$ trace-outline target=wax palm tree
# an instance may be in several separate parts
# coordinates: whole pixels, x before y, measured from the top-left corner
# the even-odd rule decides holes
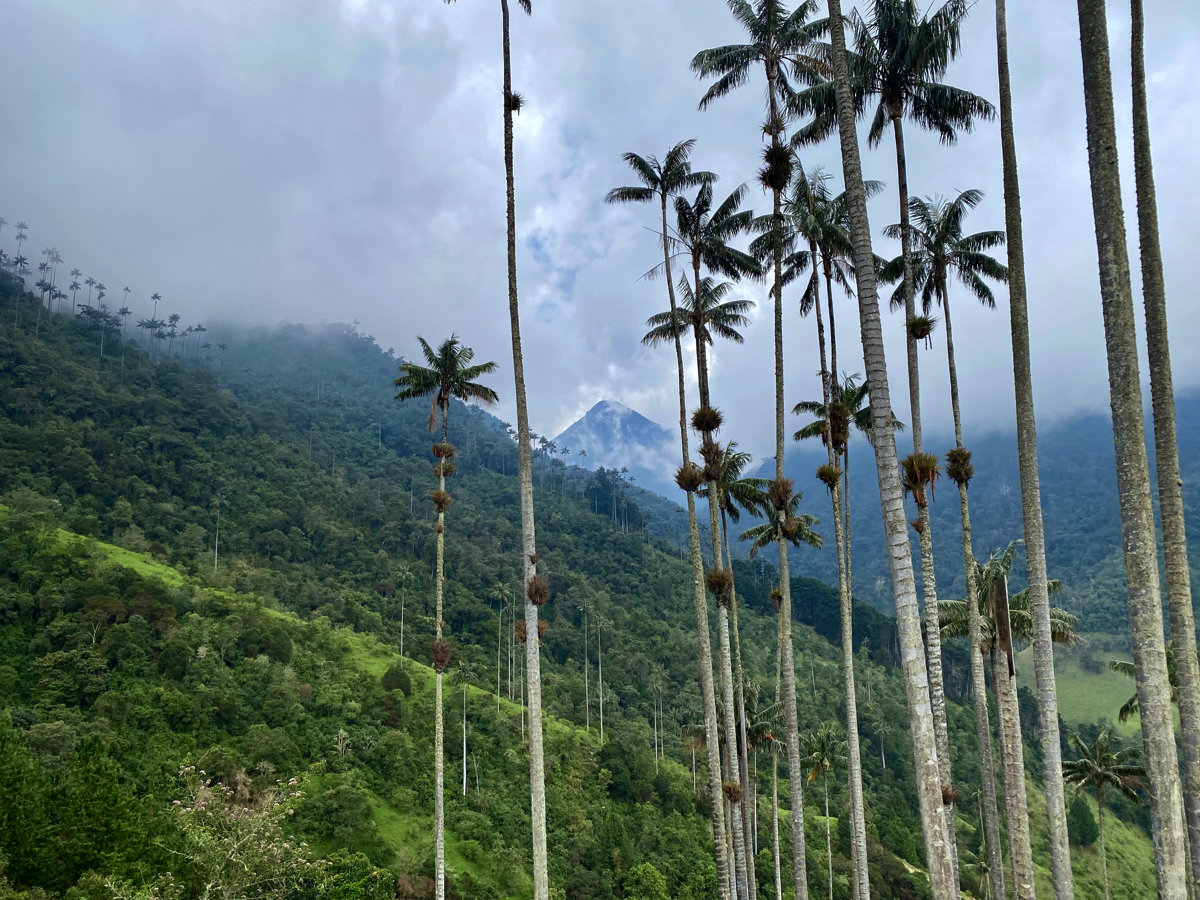
[[[748,306],[725,306],[722,302],[727,290],[701,274],[702,268],[730,278],[755,277],[761,272],[755,258],[731,246],[730,242],[747,229],[753,220],[753,211],[740,209],[747,189],[741,184],[717,205],[714,201],[711,180],[701,184],[693,202],[682,196],[675,198],[676,226],[674,238],[677,249],[691,262],[693,281],[686,287],[680,312],[690,309],[693,315],[681,324],[690,325],[696,342],[700,404],[691,421],[701,439],[701,454],[705,463],[702,474],[712,497],[716,494],[714,483],[722,452],[713,435],[721,426],[722,416],[711,404],[707,347],[713,333],[734,341],[741,339],[736,330],[745,320],[741,314]],[[718,600],[718,635],[721,646],[722,693],[726,695],[726,739],[735,732],[732,711],[732,668],[727,619],[732,580],[731,569],[724,568],[717,508],[709,503],[712,568],[704,578]],[[726,771],[733,786],[724,790],[731,807],[731,823],[737,833],[742,827],[739,768],[736,753],[727,754]],[[734,876],[730,891],[735,897],[749,894],[751,872],[741,842],[734,841]],[[722,316],[729,316],[727,329],[717,329]]]
[[[219,494],[210,502],[210,509],[214,510],[215,516],[214,549],[214,567],[213,571],[215,576],[217,572],[219,553],[219,536],[220,514],[222,508],[229,506],[229,500],[224,494]]]
[[[513,116],[522,109],[523,97],[512,88],[510,34],[510,8],[508,0],[500,0],[502,27],[502,54],[503,74],[502,98],[506,198],[508,302],[512,348],[518,439],[518,474],[521,502],[522,542],[522,565],[524,573],[526,640],[525,648],[529,699],[531,824],[534,900],[548,900],[549,893],[546,836],[545,786],[540,666],[540,639],[538,631],[538,607],[549,599],[549,587],[545,578],[537,574],[537,561],[530,435],[520,331],[518,286],[516,262],[516,229],[513,140]],[[531,0],[515,0],[527,15],[532,13]],[[444,900],[444,886],[442,882],[437,889],[437,900]]]
[[[924,658],[919,613],[894,434],[890,425],[894,422],[880,316],[879,301],[861,161],[855,126],[855,104],[845,41],[844,21],[840,0],[828,0],[832,79],[826,90],[831,102],[826,114],[837,125],[846,191],[846,208],[852,242],[861,336],[867,379],[871,386],[872,432],[886,539],[891,550],[893,593],[915,761],[917,794],[929,868],[931,893],[935,900],[957,899],[958,889],[947,839],[935,728],[930,710],[930,685]]]
[[[748,897],[750,878],[745,841],[741,769],[738,758],[729,613],[733,600],[732,569],[724,566],[719,519],[719,491],[717,487],[723,450],[712,437],[721,424],[720,414],[712,407],[707,350],[717,336],[739,343],[744,339],[738,329],[749,324],[745,314],[753,305],[750,301],[725,299],[734,287],[730,282],[717,283],[710,277],[700,275],[700,263],[711,260],[713,267],[737,267],[735,252],[724,243],[723,223],[729,220],[724,216],[707,216],[682,200],[688,212],[679,219],[689,227],[679,229],[692,240],[692,260],[696,281],[694,290],[684,277],[681,281],[682,303],[672,318],[670,311],[653,316],[646,321],[651,330],[646,337],[651,342],[662,341],[683,328],[690,328],[696,347],[700,405],[691,423],[702,436],[701,453],[704,460],[703,478],[707,485],[713,565],[706,576],[706,584],[716,597],[727,757],[725,766],[729,784],[724,791],[731,809],[731,824],[738,839],[734,841],[734,894]],[[737,192],[720,208],[734,209]],[[734,212],[730,218],[745,220],[744,214]]]
[[[445,487],[446,477],[453,473],[454,448],[448,441],[448,415],[452,399],[489,405],[499,401],[495,391],[479,383],[478,379],[495,371],[498,365],[493,362],[473,364],[474,350],[464,345],[453,334],[434,350],[423,337],[417,336],[426,366],[406,361],[400,365],[401,375],[393,381],[399,391],[394,398],[401,401],[430,397],[429,431],[434,431],[440,414],[441,440],[433,445],[439,487],[431,495],[437,514],[436,535],[435,614],[436,637],[432,647],[432,659],[435,670],[435,880],[440,900],[444,900],[445,863],[444,800],[443,770],[444,766],[443,673],[450,660],[451,646],[443,639],[444,551],[445,513],[452,500]]]
[[[869,144],[877,146],[890,122],[895,141],[900,208],[904,298],[914,459],[923,454],[918,360],[909,225],[907,174],[902,122],[907,118],[924,128],[936,132],[945,144],[955,143],[958,131],[971,129],[976,119],[989,119],[995,114],[989,102],[972,93],[940,83],[949,64],[958,53],[960,27],[969,7],[964,0],[950,0],[931,14],[922,16],[915,0],[873,0],[867,19],[856,13],[851,20],[856,46],[854,72],[857,90],[864,101],[877,100],[868,135]],[[937,600],[929,509],[918,504],[917,516],[927,628],[930,684],[943,784],[951,784],[948,734],[937,621]],[[829,129],[828,90],[819,85],[797,97],[797,108],[818,114],[810,138],[822,137]],[[945,813],[953,850],[954,811],[948,804]]]
[[[802,737],[803,756],[801,762],[807,781],[812,785],[819,777],[823,782],[825,817],[828,883],[829,896],[832,900],[834,891],[832,866],[833,852],[831,837],[828,781],[833,770],[847,766],[847,742],[840,738],[836,724],[826,721],[814,731],[808,732]]]
[[[16,258],[23,258],[21,252],[22,248],[22,244],[27,238],[26,232],[28,228],[27,224],[23,221],[18,221],[15,227],[16,231],[15,244],[16,242]]]
[[[825,355],[824,338],[820,324],[820,303],[814,300],[818,318],[818,336],[822,366],[822,399],[820,403],[802,402],[793,407],[793,413],[816,412],[820,417],[815,424],[827,452],[827,463],[817,468],[817,476],[829,489],[832,508],[838,583],[843,685],[846,703],[846,724],[848,739],[851,830],[856,882],[864,877],[866,846],[860,744],[858,727],[857,692],[854,670],[853,601],[849,577],[847,513],[849,482],[845,478],[845,470],[837,464],[847,458],[851,416],[845,401],[845,388],[824,372]],[[805,436],[805,428],[793,436],[797,440]]]
[[[758,514],[767,503],[766,490],[768,483],[767,479],[748,477],[744,474],[753,459],[749,453],[737,450],[737,441],[730,441],[725,447],[715,484],[717,501],[721,516],[722,542],[725,558],[731,561],[728,522],[739,523],[742,511]],[[743,796],[750,798],[748,810],[753,810],[758,791],[750,784],[748,750],[750,743],[746,686],[740,642],[736,585],[730,581],[730,619],[733,643],[737,713],[739,732],[738,754]],[[754,859],[754,843],[749,812],[743,818],[743,837],[746,847],[746,857],[749,862]],[[705,499],[710,500],[706,484],[699,492]],[[730,575],[734,571],[730,561]]]
[[[965,236],[963,226],[965,215],[983,199],[979,190],[962,191],[953,200],[914,198],[909,200],[913,288],[921,297],[921,314],[929,320],[935,305],[940,305],[944,319],[955,447],[946,457],[946,474],[956,483],[959,496],[963,562],[968,596],[967,609],[972,612],[978,607],[972,596],[977,588],[970,575],[975,567],[967,486],[974,474],[970,452],[963,445],[959,391],[949,295],[949,280],[953,274],[989,310],[995,307],[994,295],[984,278],[1007,281],[1007,268],[985,252],[1004,243],[1004,231],[985,231]],[[989,735],[986,707],[976,706],[977,737],[983,755],[984,771],[991,772]],[[985,821],[994,843],[998,833],[994,788],[984,784]],[[881,278],[887,281],[903,281],[905,261],[900,256],[883,267]],[[971,654],[972,681],[981,698],[986,681],[981,657]],[[903,285],[892,295],[892,308],[904,307]],[[1056,762],[1053,771],[1047,770],[1048,778],[1061,782],[1061,766]],[[891,226],[885,232],[889,237],[900,238],[900,226]],[[995,886],[999,891],[1002,869],[997,869]]]
[[[1051,853],[1051,865],[1056,900],[1073,900],[1073,877],[1066,820],[1065,794],[1062,776],[1060,731],[1049,615],[1050,608],[1037,450],[1037,437],[1030,358],[1030,346],[1023,234],[1008,57],[1005,0],[996,0],[996,22],[1000,128],[1008,260],[1010,328],[1013,357],[1015,411],[1026,563],[1035,623],[1033,639],[1035,673]],[[1004,896],[1003,869],[1000,859],[997,818],[987,820],[989,861],[994,897]]]
[[[1183,754],[1183,791],[1191,860],[1190,876],[1193,897],[1200,896],[1200,667],[1192,663],[1197,651],[1196,630],[1192,601],[1179,457],[1161,249],[1147,105],[1144,52],[1144,13],[1142,0],[1131,0],[1134,162],[1143,290],[1154,428],[1155,456],[1162,523],[1166,583],[1173,649],[1180,662],[1172,685],[1177,687]]]
[[[462,796],[466,797],[467,789],[467,707],[468,693],[471,682],[477,679],[478,675],[471,662],[464,658],[460,658],[453,675],[454,684],[461,685],[463,693],[462,726],[461,732],[462,740]]]
[[[80,271],[74,268],[71,273],[72,279],[69,285],[69,289],[71,293],[72,305],[71,313],[72,317],[75,315],[77,293],[83,288],[78,279],[77,273]]]
[[[785,481],[785,427],[782,293],[784,248],[782,196],[791,179],[794,155],[781,139],[786,125],[786,98],[793,93],[791,79],[814,80],[821,72],[819,64],[805,51],[812,34],[807,21],[817,7],[813,0],[805,0],[789,12],[780,0],[726,0],[730,9],[749,41],[701,51],[693,58],[692,68],[701,77],[716,77],[700,101],[701,108],[748,82],[752,68],[762,65],[766,80],[767,108],[763,134],[768,140],[759,181],[772,192],[772,212],[767,229],[773,272],[775,408],[776,428],[775,454],[776,476],[781,492]],[[789,773],[798,771],[798,722],[794,712],[795,696],[791,620],[790,572],[786,538],[778,543],[781,601],[779,611],[785,623],[781,647],[785,656],[783,681]],[[792,826],[793,852],[793,879],[797,900],[808,900],[803,817],[794,815]],[[793,809],[803,808],[802,780],[792,776],[789,781]]]
[[[1108,364],[1118,487],[1129,606],[1146,763],[1150,779],[1151,816],[1159,895],[1167,900],[1182,900],[1187,894],[1187,844],[1184,832],[1184,813],[1166,662],[1156,538],[1145,438],[1138,353],[1119,170],[1106,15],[1103,0],[1078,0],[1088,153]]]
[[[1142,778],[1148,776],[1145,768],[1132,762],[1141,754],[1136,748],[1117,748],[1112,726],[1105,726],[1090,745],[1075,732],[1068,732],[1068,741],[1079,754],[1078,759],[1063,761],[1063,773],[1066,781],[1076,786],[1080,790],[1094,789],[1097,799],[1101,857],[1105,900],[1110,900],[1104,831],[1105,790],[1112,790],[1135,802],[1141,802],[1136,788]]]
[[[667,204],[684,190],[712,182],[716,177],[708,172],[693,173],[689,159],[695,141],[684,141],[671,148],[660,163],[654,156],[647,159],[628,152],[624,157],[642,182],[641,186],[615,188],[606,197],[607,202],[646,202],[657,197],[660,203],[663,258],[661,270],[667,285],[670,304],[666,320],[673,325],[665,330],[654,330],[643,338],[643,343],[653,346],[669,340],[674,347],[676,356],[683,472],[689,471],[690,460],[682,343],[683,327],[674,327],[679,321],[671,261],[679,251],[667,220]],[[693,597],[697,623],[698,656],[707,750],[709,755],[709,788],[713,827],[714,855],[719,884],[728,896],[728,876],[715,700],[703,565],[693,491],[686,490]]]

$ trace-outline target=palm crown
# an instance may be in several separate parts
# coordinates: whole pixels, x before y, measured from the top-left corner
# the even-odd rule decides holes
[[[870,146],[878,145],[889,122],[906,118],[937,134],[944,144],[954,144],[959,130],[971,131],[976,119],[991,120],[995,115],[993,104],[971,92],[940,83],[959,48],[961,23],[970,7],[964,0],[949,0],[931,15],[922,16],[915,0],[872,0],[866,19],[856,10],[847,17],[854,34],[854,53],[847,55],[858,113],[866,113],[868,100],[877,100],[868,133]],[[813,122],[797,133],[797,141],[821,140],[836,128],[832,80],[827,80],[795,95],[791,104],[795,114],[816,116]]]
[[[473,401],[487,405],[495,404],[499,398],[495,391],[478,383],[477,379],[496,370],[498,365],[494,362],[471,365],[474,355],[474,349],[462,345],[455,334],[441,343],[435,352],[423,337],[418,337],[427,368],[406,361],[400,367],[402,373],[393,383],[400,389],[394,398],[401,401],[427,396],[431,396],[431,403],[428,429],[434,431],[438,411],[442,416],[443,441],[446,433],[446,417],[452,397],[466,403]]]
[[[667,198],[716,178],[710,171],[693,172],[690,163],[690,155],[696,143],[694,138],[675,144],[666,154],[661,162],[653,155],[646,157],[630,152],[623,154],[622,159],[632,168],[642,185],[613,188],[604,198],[607,203],[649,202],[657,197],[665,203]]]
[[[1008,576],[1015,561],[1020,541],[1014,541],[1005,548],[992,554],[986,562],[975,561],[973,578],[976,585],[981,621],[981,650],[987,652],[997,648],[995,612],[992,608],[989,587],[995,580]],[[1027,644],[1032,643],[1034,632],[1033,611],[1029,592],[1028,588],[1009,596],[1008,602],[1012,641]],[[939,620],[943,639],[966,637],[969,632],[968,610],[965,599],[939,601]],[[1080,619],[1063,609],[1052,606],[1050,613],[1052,641],[1062,644],[1079,644],[1083,641],[1074,630]],[[1055,578],[1048,581],[1049,594],[1054,595],[1064,591],[1064,584]]]
[[[1114,789],[1131,800],[1139,800],[1135,787],[1139,779],[1146,776],[1145,768],[1131,762],[1138,757],[1139,751],[1132,747],[1116,749],[1112,726],[1105,726],[1090,745],[1074,732],[1068,732],[1068,741],[1080,754],[1079,759],[1063,761],[1063,774],[1066,781],[1081,788],[1091,788],[1096,791],[1099,801],[1103,804],[1103,793],[1106,788]]]
[[[681,302],[674,315],[669,310],[649,316],[646,323],[650,330],[642,339],[647,345],[655,346],[690,328],[697,341],[711,347],[715,336],[738,344],[745,340],[738,329],[748,326],[749,320],[745,314],[755,307],[753,301],[742,299],[727,299],[734,286],[729,282],[715,283],[711,277],[702,277],[700,284],[700,296],[696,295],[686,277],[680,280]]]
[[[983,198],[982,191],[972,189],[962,192],[952,200],[941,198],[911,198],[909,202],[910,220],[909,234],[913,240],[912,257],[914,291],[921,294],[923,315],[929,316],[935,302],[944,307],[948,300],[948,283],[951,272],[989,309],[995,307],[995,298],[984,277],[1003,282],[1007,281],[1007,267],[984,251],[1005,245],[1005,233],[1000,230],[983,231],[968,235],[963,235],[963,221],[968,211],[976,207]],[[886,264],[880,272],[880,280],[887,282],[900,281],[903,276],[903,258],[897,257]],[[889,301],[893,310],[903,306],[903,289],[898,287]],[[890,225],[885,231],[888,237],[900,238],[901,225]]]

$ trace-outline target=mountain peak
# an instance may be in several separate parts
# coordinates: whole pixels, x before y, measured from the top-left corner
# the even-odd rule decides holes
[[[639,484],[669,496],[673,485],[670,480],[673,470],[670,461],[676,459],[678,435],[617,400],[606,399],[596,403],[580,418],[554,439],[557,445],[586,451],[586,463],[581,459],[580,464],[588,467],[627,468],[634,473]]]

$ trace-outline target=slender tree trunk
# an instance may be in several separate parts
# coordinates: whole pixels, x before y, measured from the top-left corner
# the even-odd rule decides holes
[[[1004,899],[1006,894],[999,816],[997,802],[990,718],[988,707],[988,693],[981,646],[980,616],[978,610],[977,589],[969,578],[967,603],[975,603],[975,612],[970,622],[970,640],[972,690],[975,707],[976,737],[979,747],[983,818],[988,855],[989,877],[992,897]]]
[[[503,624],[504,600],[501,598],[498,620],[497,647],[497,674],[496,701],[497,715],[500,711],[501,685],[501,673],[502,669],[501,660],[501,651]]]
[[[842,489],[840,476],[830,489],[834,525],[835,547],[837,558],[840,628],[842,651],[842,670],[846,707],[848,773],[851,826],[851,850],[856,900],[868,900],[869,881],[868,877],[859,731],[857,717],[857,703],[853,643],[853,601],[849,584],[845,548],[846,536],[842,512]],[[832,469],[839,462],[835,442],[833,414],[836,373],[827,370],[824,332],[819,296],[813,302],[816,315],[822,378],[823,400],[826,411],[827,438],[825,442],[828,464]],[[816,264],[816,246],[811,248],[814,268]],[[830,889],[832,897],[832,873],[830,869]]]
[[[445,844],[444,747],[443,675],[442,666],[435,661],[435,696],[434,701],[435,743],[435,900],[445,900]],[[435,615],[436,643],[443,641],[443,631],[445,514],[444,508],[438,507],[436,540],[435,595]],[[448,402],[442,409],[441,442],[447,443],[447,416]],[[439,490],[445,492],[445,474],[439,458]]]
[[[792,811],[793,873],[796,900],[808,900],[808,891],[805,852],[803,789],[799,758],[799,729],[796,702],[789,553],[786,538],[780,535],[777,540],[779,564],[779,588],[782,598],[778,614],[783,617],[782,665],[783,669],[782,682],[790,798]],[[785,478],[785,415],[782,282],[783,246],[778,230],[781,219],[781,190],[772,189],[773,228],[775,232],[773,251],[775,426],[775,459],[776,479],[782,482]],[[767,66],[769,113],[771,123],[780,122],[777,93],[778,72],[771,66]],[[772,142],[778,145],[778,135],[772,134]],[[783,511],[776,511],[776,516],[783,517]]]
[[[1177,436],[1165,293],[1146,94],[1144,54],[1144,14],[1142,0],[1131,0],[1132,22],[1132,66],[1135,176],[1141,257],[1158,482],[1172,641],[1174,653],[1183,755],[1184,802],[1191,862],[1189,874],[1193,899],[1200,896],[1200,668],[1197,663],[1196,625],[1193,611]]]
[[[602,665],[602,638],[603,622],[598,617],[597,626],[597,646],[598,668],[598,684],[597,689],[599,713],[599,739],[602,747],[604,743],[604,695]]]
[[[725,764],[730,790],[723,790],[729,808],[734,865],[734,897],[748,897],[748,882],[744,833],[743,799],[740,795],[742,784],[740,771],[732,667],[732,653],[729,626],[729,604],[733,601],[731,594],[717,597],[717,625],[720,659],[719,670],[723,703],[723,722],[726,744]],[[724,567],[721,545],[721,526],[718,513],[719,491],[711,469],[707,466],[707,498],[713,571],[721,571]],[[698,375],[701,407],[712,407],[706,347],[697,331]],[[694,257],[695,295],[699,304],[701,286],[698,257]],[[706,430],[702,436],[706,444],[713,441],[712,432]]]
[[[1037,453],[1037,437],[1031,372],[1022,221],[1007,47],[1006,0],[996,0],[996,20],[1000,117],[1008,259],[1011,337],[1013,352],[1017,437],[1026,559],[1032,615],[1035,675],[1050,841],[1052,873],[1056,900],[1073,900],[1074,894],[1062,769],[1061,745],[1050,619],[1050,609]]]
[[[467,789],[467,735],[466,724],[467,704],[468,686],[464,682],[463,691],[463,707],[462,730],[462,796],[466,797]]]
[[[713,833],[714,857],[720,899],[727,900],[732,896],[726,846],[720,760],[706,594],[694,493],[688,491],[687,502],[692,589],[697,625],[698,657],[709,773],[709,795]],[[690,463],[685,378],[681,339],[677,331],[673,341],[676,353],[682,458],[684,466]],[[672,317],[678,314],[667,237],[666,200],[665,194],[662,198],[662,214],[664,265]]]
[[[750,900],[757,900],[757,889],[755,865],[756,849],[755,827],[752,826],[749,810],[754,810],[755,821],[757,817],[757,800],[756,785],[751,785],[749,770],[747,730],[744,693],[744,673],[738,623],[738,601],[735,581],[731,586],[730,619],[734,652],[738,732],[738,756],[744,802],[751,805],[744,806],[743,825],[743,837],[746,849],[748,887]],[[724,551],[731,577],[733,577],[733,565],[729,542],[725,509],[721,509],[721,529],[723,537]]]
[[[929,685],[937,744],[939,769],[942,785],[949,788],[952,782],[941,648],[939,615],[932,543],[931,519],[927,505],[919,505],[917,526],[920,551]],[[910,326],[916,315],[911,257],[906,156],[901,117],[895,114],[892,118],[896,150],[904,274],[903,289],[905,308],[906,339],[913,445],[914,455],[923,452],[920,397],[918,341],[911,335]],[[945,803],[943,812],[956,884],[958,867],[953,803]]]
[[[844,27],[840,0],[828,0],[840,140],[853,243],[862,340],[872,411],[872,428],[883,517],[887,539],[903,671],[910,715],[918,798],[934,900],[956,900],[958,892],[942,810],[941,779],[911,555],[900,484],[889,387],[862,170],[854,121],[855,115],[846,55]]]
[[[778,788],[778,757],[773,751],[772,756],[772,849],[775,892],[774,897],[778,900],[783,897],[783,887],[780,842]]]
[[[1120,184],[1106,18],[1103,0],[1078,0],[1090,171],[1107,351],[1116,463],[1135,667],[1149,790],[1159,896],[1165,900],[1182,900],[1187,894],[1187,869],[1183,803],[1174,733],[1171,694],[1167,671],[1157,557],[1157,544],[1151,499],[1134,316]]]
[[[826,286],[826,295],[828,307],[829,325],[830,372],[835,384],[840,383],[840,378],[837,365],[837,355],[836,332],[834,308],[832,296],[832,263],[823,255],[823,264]]]
[[[530,584],[537,575],[530,434],[521,343],[516,257],[515,200],[513,150],[513,125],[510,101],[512,95],[508,0],[501,0],[503,39],[503,115],[506,185],[508,296],[513,357],[518,436],[518,453],[522,532],[522,561],[524,572],[526,639],[526,675],[529,705],[529,739],[531,818],[534,900],[548,900],[548,878],[545,781],[543,748],[540,664],[540,639],[538,633],[538,607],[529,598]]]
[[[1102,867],[1104,894],[1104,900],[1110,900],[1110,889],[1107,866],[1105,838],[1104,833],[1104,809],[1102,787],[1098,787],[1098,817],[1100,844],[1100,852]]]
[[[976,736],[979,743],[982,799],[989,858],[989,874],[993,894],[1003,899],[1005,893],[992,755],[991,734],[987,704],[986,677],[980,648],[982,639],[977,586],[974,577],[975,567],[967,482],[960,482],[958,486],[962,532],[962,546],[969,628],[969,638],[972,684],[975,704]],[[945,321],[952,409],[956,448],[963,450],[961,418],[956,365],[948,293],[942,298]]]
[[[1016,673],[1011,654],[1005,653],[1001,665],[997,665],[993,654],[993,675],[995,680],[1005,786],[1005,797],[1011,865],[1013,869],[1014,889],[1014,900],[1031,900],[1035,895],[1035,885],[1028,812],[1021,723],[1016,690]],[[990,590],[1007,589],[1001,578]],[[1001,616],[1007,612],[996,612]]]
[[[826,774],[823,779],[825,815],[828,887],[829,900],[833,900],[833,880],[832,863],[833,851],[831,839],[831,833],[828,788],[828,775]]]
[[[587,615],[585,610],[583,618],[584,654],[583,664],[584,668],[585,694],[585,726],[586,730],[590,731],[590,699],[589,676],[588,645],[588,632]]]

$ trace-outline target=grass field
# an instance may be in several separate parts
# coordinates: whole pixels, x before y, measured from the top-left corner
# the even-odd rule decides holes
[[[1060,715],[1070,725],[1108,720],[1124,736],[1133,736],[1140,728],[1140,720],[1136,715],[1124,723],[1118,721],[1118,710],[1134,694],[1135,686],[1131,678],[1109,671],[1106,666],[1109,659],[1131,659],[1128,649],[1121,646],[1121,641],[1110,635],[1085,635],[1088,642],[1083,648],[1056,648],[1055,667]],[[1018,679],[1021,686],[1034,687],[1034,662],[1032,649],[1026,649],[1017,655]],[[1084,660],[1088,657],[1101,662],[1106,667],[1100,672],[1085,670]]]

